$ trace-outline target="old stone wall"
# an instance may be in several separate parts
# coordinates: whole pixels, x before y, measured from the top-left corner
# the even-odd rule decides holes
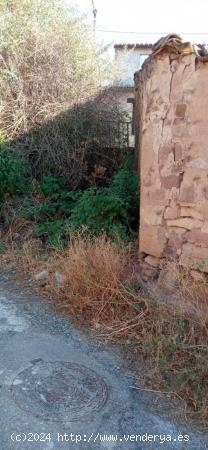
[[[155,276],[158,265],[161,259],[165,258],[178,260],[180,264],[208,273],[208,63],[197,61],[195,54],[183,56],[165,54],[148,58],[141,70],[135,74],[136,125],[138,137],[138,150],[140,162],[141,185],[140,192],[140,228],[139,241],[141,265],[145,277]]]

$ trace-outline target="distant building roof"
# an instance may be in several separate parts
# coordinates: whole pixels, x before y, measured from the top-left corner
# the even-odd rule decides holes
[[[116,49],[146,49],[146,48],[151,49],[153,48],[153,44],[149,43],[144,43],[128,44],[124,44],[118,43],[120,44],[115,44],[114,47]]]

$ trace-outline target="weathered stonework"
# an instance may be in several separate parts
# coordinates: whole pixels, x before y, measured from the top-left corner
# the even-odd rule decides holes
[[[135,91],[136,125],[141,182],[140,195],[140,229],[139,242],[140,252],[143,256],[141,267],[154,267],[153,260],[158,267],[158,260],[165,258],[177,259],[180,264],[208,273],[208,82],[208,63],[196,61],[196,54],[178,55],[163,53],[149,58],[144,64],[142,69],[135,74]]]

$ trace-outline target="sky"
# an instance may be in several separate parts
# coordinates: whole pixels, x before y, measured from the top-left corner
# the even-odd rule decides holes
[[[184,40],[190,40],[194,43],[208,43],[208,0],[117,0],[94,0],[95,8],[97,9],[96,32],[97,39],[101,39],[106,43],[138,43],[142,42],[155,43],[163,34],[176,33],[181,34]],[[71,4],[75,3],[80,11],[87,14],[89,22],[93,23],[92,6],[92,0],[66,0]],[[112,30],[117,32],[104,33],[99,30]],[[205,34],[192,34],[190,33],[207,33]]]

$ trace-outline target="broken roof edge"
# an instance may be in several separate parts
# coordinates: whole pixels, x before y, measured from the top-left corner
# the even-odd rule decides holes
[[[117,44],[114,44],[114,48],[117,49],[147,49],[145,48],[151,49],[153,48],[153,44],[149,43],[140,43],[130,44],[121,43]]]
[[[134,49],[147,49],[152,50],[152,55],[153,57],[159,54],[166,53],[170,54],[170,53],[178,55],[195,54],[199,61],[208,62],[208,45],[204,44],[193,44],[188,41],[184,41],[180,35],[175,33],[171,33],[166,36],[159,39],[155,44],[150,43],[146,43],[124,44],[125,43],[114,44],[114,49],[125,49],[129,50]]]
[[[193,44],[189,41],[184,41],[180,35],[176,34],[168,34],[167,36],[163,37],[156,42],[153,46],[152,51],[152,57],[155,57],[156,55],[164,53],[169,54],[184,55],[191,54],[195,54],[199,61],[208,62],[208,45],[204,44]]]

